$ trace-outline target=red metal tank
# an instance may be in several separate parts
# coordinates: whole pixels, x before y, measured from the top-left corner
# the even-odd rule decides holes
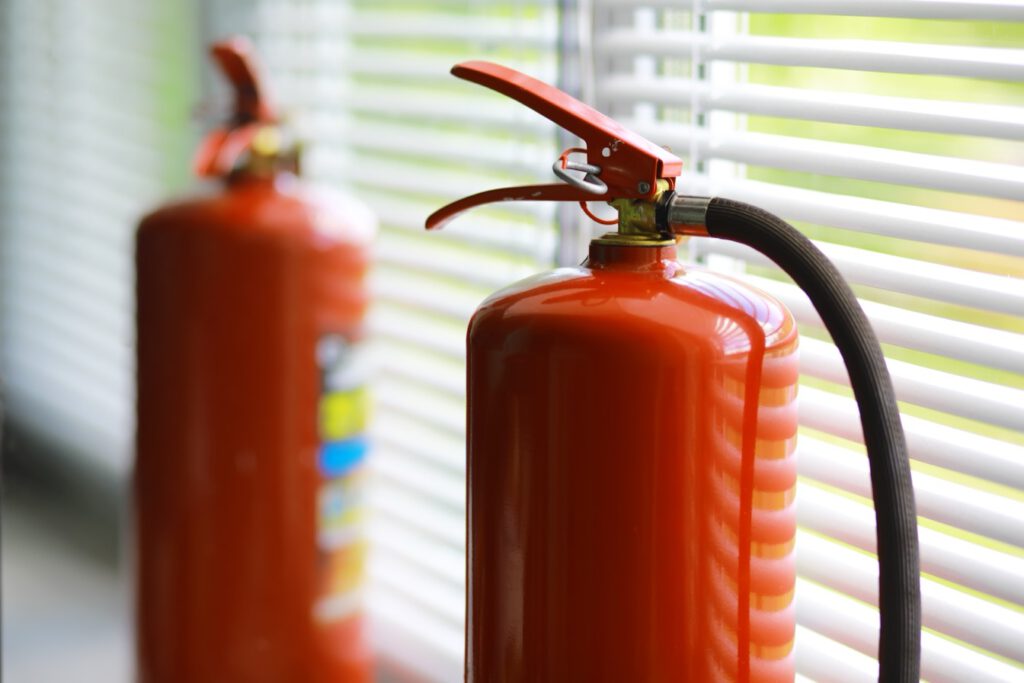
[[[467,681],[789,681],[793,680],[795,487],[797,336],[794,320],[779,302],[736,280],[677,264],[674,247],[596,243],[585,265],[536,276],[495,294],[483,303],[470,323],[468,369],[468,537],[469,555]]]
[[[206,194],[165,206],[143,219],[137,238],[138,407],[137,458],[134,472],[137,678],[144,682],[302,681],[349,683],[371,681],[370,653],[360,600],[366,544],[361,527],[367,407],[364,370],[359,351],[368,299],[366,283],[374,221],[362,205],[309,189],[296,175],[297,166],[253,73],[246,43],[236,40],[216,45],[213,52],[237,89],[237,112],[230,126],[211,135],[199,153],[200,172],[220,179]]]

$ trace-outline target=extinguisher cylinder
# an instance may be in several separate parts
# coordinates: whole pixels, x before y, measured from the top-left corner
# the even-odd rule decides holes
[[[216,191],[165,206],[144,218],[137,236],[138,424],[134,480],[137,680],[141,683],[219,683],[223,681],[308,681],[314,683],[366,683],[371,680],[371,656],[360,597],[367,543],[362,527],[366,405],[365,376],[359,349],[369,297],[366,284],[372,226],[357,205],[312,191],[287,173],[256,177],[236,176]]]
[[[598,243],[583,266],[533,277],[488,298],[476,313],[469,329],[469,560],[467,681],[644,681],[743,680],[782,683],[793,680],[795,487],[797,336],[792,317],[778,301],[731,278],[677,264],[673,242],[660,246]]]

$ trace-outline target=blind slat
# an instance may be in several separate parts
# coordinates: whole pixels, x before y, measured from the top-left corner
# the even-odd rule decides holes
[[[1024,448],[1007,442],[904,414],[902,419],[911,458],[930,464],[1018,489],[1024,488]],[[851,400],[804,385],[801,390],[800,406],[802,423],[812,428],[859,443],[863,441],[856,404]],[[1024,530],[1005,529],[1002,534],[1016,534],[1014,544],[1024,548]]]
[[[706,9],[775,13],[831,14],[852,16],[930,19],[949,19],[991,21],[1024,21],[1024,6],[1017,0],[706,0],[702,0]]]
[[[973,644],[1011,660],[1020,656],[1020,643],[1024,641],[1024,615],[958,591],[923,577],[921,583],[923,626]],[[798,540],[797,564],[800,575],[872,605],[877,605],[878,570],[875,559],[811,534],[805,534]]]
[[[372,312],[369,322],[371,332],[378,338],[415,345],[426,350],[445,355],[451,360],[459,362],[464,357],[465,347],[465,330],[459,325],[449,322],[436,320],[417,312],[392,305],[379,303]],[[415,335],[410,334],[410,328],[417,330]]]
[[[429,497],[407,490],[399,484],[393,485],[387,481],[377,481],[374,486],[371,495],[375,517],[383,517],[414,530],[425,538],[434,538],[438,543],[457,549],[465,549],[465,521],[462,515],[440,508],[432,503]]]
[[[449,248],[440,240],[431,245],[425,245],[419,240],[405,240],[386,235],[379,241],[378,262],[411,270],[429,270],[434,274],[486,288],[496,290],[525,277],[533,272],[529,264],[516,262],[482,253],[475,254],[472,258],[466,258],[465,248],[459,249],[454,244]]]
[[[415,377],[383,375],[380,379],[375,390],[378,405],[383,409],[392,410],[403,416],[416,419],[460,437],[465,434],[464,404],[441,391],[432,391],[430,386],[417,381]]]
[[[1024,391],[927,368],[905,362],[888,359],[888,366],[898,400],[1017,431],[1024,431]],[[805,337],[801,341],[801,371],[815,377],[849,387],[847,371],[838,350],[832,344]]]
[[[804,221],[821,225],[929,243],[1024,257],[1024,222],[986,216],[817,191],[743,179],[717,178],[713,181],[705,176],[694,175],[689,178],[697,192],[726,196],[755,204],[792,221]]]
[[[800,624],[832,642],[840,643],[872,658],[876,656],[878,633],[878,610],[810,581],[798,578],[796,594],[797,617]],[[922,679],[934,683],[962,683],[966,681],[981,683],[1015,683],[1020,677],[1021,670],[927,631],[922,631]],[[797,644],[798,667],[802,672],[808,663],[803,657],[802,648]],[[818,668],[818,680],[832,680],[827,668]],[[870,680],[877,681],[877,664],[874,663]],[[828,662],[811,661],[821,667],[827,667]]]
[[[1024,547],[1024,504],[1004,496],[977,489],[968,484],[958,483],[919,471],[913,471],[913,478],[919,515],[926,518],[972,534],[976,534],[1018,547]],[[801,434],[798,449],[801,454],[799,465],[801,474],[821,482],[866,498],[872,495],[865,455]],[[1017,596],[1020,585],[1002,589]]]
[[[394,191],[396,185],[406,193],[432,198],[435,203],[449,197],[452,186],[458,186],[463,194],[496,187],[509,182],[508,176],[487,171],[486,167],[473,170],[444,170],[433,168],[428,172],[424,172],[422,160],[384,161],[373,155],[359,154],[342,158],[346,162],[338,166],[338,179],[362,188],[387,189]],[[516,217],[529,217],[539,220],[549,220],[552,213],[550,205],[528,202],[504,203],[500,208],[501,213]],[[452,222],[453,227],[465,218],[461,217]],[[425,211],[423,217],[424,222],[430,211]],[[494,215],[498,211],[492,208],[490,213]]]
[[[399,231],[444,245],[460,245],[464,250],[468,246],[477,246],[491,250],[498,250],[513,258],[520,256],[535,260],[545,253],[551,253],[555,243],[554,235],[542,225],[521,221],[497,220],[482,212],[473,216],[471,221],[454,222],[442,231],[427,235],[424,229],[425,215],[429,215],[430,204],[401,200],[382,192],[369,191],[362,194],[362,199],[372,206],[387,207],[386,227],[391,231]]]
[[[453,625],[429,610],[412,601],[404,600],[389,590],[372,590],[368,596],[368,605],[379,628],[372,631],[380,651],[389,653],[401,661],[414,662],[415,671],[432,676],[432,680],[443,681],[456,681],[461,678],[464,647],[464,637],[461,625]]]
[[[614,76],[596,83],[596,97],[612,107],[643,102],[676,107],[696,107],[703,111],[722,111],[851,125],[1019,140],[1024,140],[1024,123],[1015,107],[926,99],[916,99],[749,84],[722,86],[680,78],[643,79],[621,76]]]
[[[401,483],[411,490],[426,493],[433,493],[436,502],[457,510],[464,510],[466,494],[462,474],[446,472],[433,467],[421,457],[423,452],[416,447],[410,448],[386,440],[382,434],[377,435],[382,444],[382,452],[374,468],[380,475]]]
[[[700,0],[696,7],[704,12],[729,11],[760,13],[830,15],[922,19],[947,19],[989,21],[1024,21],[1024,6],[1017,0]],[[647,8],[680,9],[679,0],[597,0],[596,5],[602,8]]]
[[[823,242],[815,242],[852,284],[861,284],[881,289],[983,310],[1015,315],[1024,310],[1024,280],[1009,276],[997,275],[862,249]],[[768,258],[748,247],[734,242],[715,241],[707,251],[743,259],[746,262],[778,269]]]
[[[381,550],[376,560],[379,565],[403,565],[410,568],[425,569],[430,578],[450,592],[457,591],[461,594],[465,584],[465,565],[463,549],[441,547],[424,539],[404,525],[380,519],[375,519],[371,522],[375,546],[379,545]],[[456,622],[461,621],[463,599],[459,598],[455,604],[444,607],[445,613],[454,613]],[[391,557],[399,561],[388,561]]]
[[[528,139],[501,140],[461,133],[434,132],[427,137],[414,126],[371,124],[360,123],[352,126],[352,146],[357,149],[370,150],[378,154],[399,154],[447,163],[462,162],[478,165],[491,171],[501,173],[505,178],[505,183],[509,182],[509,174],[529,174],[539,168],[544,169],[553,161],[550,154],[550,145],[531,145]]]
[[[385,413],[375,420],[372,428],[375,437],[401,451],[413,452],[428,465],[438,468],[438,472],[446,475],[453,473],[460,477],[464,475],[465,470],[464,443],[462,439],[446,430],[438,429],[435,425],[406,417],[398,414]],[[461,507],[461,494],[455,501]]]
[[[418,13],[403,16],[401,12],[374,12],[360,11],[347,31],[356,38],[374,38],[384,41],[406,41],[411,38],[424,43],[439,43],[450,51],[453,42],[464,42],[471,48],[481,45],[510,45],[518,49],[526,47],[544,47],[552,45],[558,38],[553,22],[538,21],[537,25],[527,30],[518,30],[503,20],[464,14]]]
[[[550,126],[538,115],[518,105],[476,97],[461,97],[454,94],[443,99],[424,96],[420,98],[399,95],[388,89],[377,87],[355,87],[351,96],[350,111],[362,116],[414,119],[421,122],[437,121],[466,123],[476,129],[486,127],[515,132],[516,140],[532,135],[544,136],[550,133]]]
[[[406,604],[417,604],[436,618],[440,617],[448,624],[454,627],[463,621],[464,611],[459,601],[460,591],[446,590],[446,586],[427,573],[408,566],[404,561],[396,560],[388,562],[382,556],[368,568],[369,580],[381,590],[391,592],[397,597],[401,597]]]
[[[374,48],[367,47],[353,52],[345,57],[344,62],[348,71],[355,76],[362,78],[373,77],[405,82],[415,87],[422,87],[426,85],[438,85],[451,86],[453,82],[449,71],[455,62],[480,56],[466,51],[452,50],[447,57],[437,52],[426,53],[403,49],[400,45],[390,49]],[[502,64],[514,69],[533,73],[538,75],[535,63],[524,60],[517,55],[511,55],[507,58],[501,58]]]
[[[1018,579],[1024,575],[1024,559],[962,540],[950,535],[922,526],[919,530],[922,572],[1015,603],[1024,603],[1024,587]],[[798,520],[801,525],[822,535],[832,537],[871,553],[876,553],[876,540],[874,510],[868,507],[802,482],[798,497]],[[927,515],[922,509],[919,514]]]
[[[881,342],[1010,372],[1024,375],[1024,335],[899,308],[862,299],[861,304]],[[746,274],[744,279],[778,299],[788,307],[799,322],[823,328],[820,318],[804,292],[792,284]]]
[[[650,56],[689,60],[693,58],[706,62],[717,61],[928,75],[937,75],[1015,81],[1024,80],[1024,54],[1019,50],[996,48],[859,40],[795,38],[746,35],[734,38],[719,38],[704,34],[668,30],[656,32],[618,29],[603,32],[594,45],[595,54],[607,58]]]
[[[483,290],[475,291],[453,286],[447,283],[438,283],[428,278],[381,267],[377,269],[372,279],[372,290],[374,295],[382,301],[399,302],[406,306],[416,308],[449,317],[454,320],[466,321],[488,292]]]
[[[843,644],[819,634],[802,624],[798,624],[796,632],[796,667],[798,672],[813,681],[828,681],[832,683],[872,683],[877,681],[877,661]],[[798,590],[803,590],[802,584],[798,584]]]
[[[626,126],[637,130],[649,138],[674,149],[689,149],[692,142],[702,158],[727,160],[762,167],[974,195],[1013,200],[1024,200],[1024,171],[1019,166],[843,143],[762,133],[711,133],[706,130],[682,125],[644,123],[639,121],[627,121]]]

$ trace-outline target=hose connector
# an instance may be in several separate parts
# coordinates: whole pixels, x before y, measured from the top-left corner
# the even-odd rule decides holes
[[[709,236],[706,223],[708,210],[712,197],[682,195],[672,191],[667,191],[660,196],[656,205],[655,214],[656,225],[659,231],[677,235],[694,236]]]

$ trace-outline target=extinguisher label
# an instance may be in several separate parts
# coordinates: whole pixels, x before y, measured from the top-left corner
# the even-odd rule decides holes
[[[359,435],[365,429],[367,404],[365,387],[360,386],[352,389],[336,391],[323,394],[320,403],[319,417],[320,423],[320,437],[326,442],[331,442],[345,440]]]
[[[319,580],[319,596],[314,607],[315,617],[322,622],[332,622],[346,618],[358,611],[365,566],[367,545],[363,528],[365,516],[365,480],[364,463],[369,448],[365,433],[368,414],[368,399],[365,384],[365,364],[361,362],[359,350],[341,335],[328,334],[319,339],[316,352],[321,374],[321,391],[318,409],[318,431],[320,442],[317,463],[321,479],[317,502],[317,556]]]

